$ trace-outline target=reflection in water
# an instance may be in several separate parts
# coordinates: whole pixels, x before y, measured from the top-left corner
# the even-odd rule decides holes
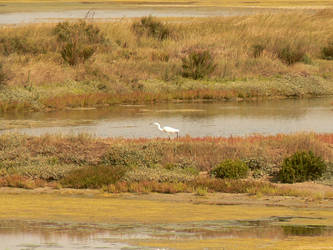
[[[329,237],[333,236],[333,227],[328,226],[304,225],[278,225],[279,217],[272,217],[267,219],[254,221],[208,221],[187,223],[171,224],[161,224],[157,225],[149,224],[135,224],[131,225],[119,224],[88,224],[54,223],[23,221],[0,221],[0,241],[4,249],[33,249],[38,248],[57,249],[61,248],[66,249],[94,249],[98,248],[113,249],[120,249],[132,247],[126,243],[134,239],[138,240],[157,239],[173,240],[178,239],[195,239],[232,238],[254,238],[277,239],[286,239],[292,236],[320,236]],[[283,221],[288,221],[294,218],[292,216],[288,219],[284,218]]]
[[[302,131],[324,133],[333,133],[333,126],[333,98],[319,98],[315,99],[293,100],[281,100],[261,102],[245,102],[237,103],[233,102],[213,103],[175,103],[152,105],[120,105],[102,109],[90,110],[70,110],[58,112],[44,113],[6,114],[2,116],[0,128],[5,132],[19,132],[31,135],[41,135],[47,133],[59,133],[68,134],[87,133],[101,137],[125,137],[129,138],[142,137],[161,137],[165,136],[153,126],[151,122],[159,122],[162,126],[166,125],[180,129],[181,136],[188,135],[196,137],[209,136],[242,136],[257,133],[263,134],[292,133]],[[27,128],[12,130],[6,128],[15,127],[16,123],[18,128],[25,124]],[[5,127],[9,122],[11,126]]]

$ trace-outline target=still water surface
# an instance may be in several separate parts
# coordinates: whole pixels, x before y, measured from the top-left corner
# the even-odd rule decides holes
[[[205,221],[184,223],[150,224],[132,223],[134,224],[84,224],[58,223],[23,221],[0,221],[0,240],[2,245],[2,249],[18,250],[27,249],[47,249],[51,250],[62,249],[70,250],[75,249],[159,249],[161,248],[145,247],[137,245],[138,243],[151,240],[172,241],[180,241],[184,240],[230,238],[249,240],[255,239],[287,240],[291,237],[299,236],[302,237],[333,237],[333,230],[332,226],[314,225],[293,225],[288,223],[295,217],[271,217],[266,219],[249,221],[243,220],[236,221],[228,220]]]
[[[8,114],[0,116],[0,127],[2,133],[13,132],[25,133],[29,135],[58,134],[70,134],[87,133],[99,137],[123,137],[130,138],[147,137],[167,137],[151,123],[158,122],[163,126],[170,126],[180,129],[180,136],[190,135],[194,137],[213,136],[245,136],[253,134],[273,135],[280,133],[310,132],[325,133],[333,133],[333,97],[329,98],[319,98],[295,100],[294,99],[257,102],[231,102],[209,103],[175,103],[151,105],[120,105],[94,110],[68,110],[59,112],[20,114]]]
[[[84,6],[84,9],[77,9],[77,7],[73,7],[72,9],[56,11],[51,8],[49,10],[28,12],[23,9],[20,11],[9,13],[0,13],[0,24],[12,24],[35,23],[58,22],[64,19],[71,19],[86,18],[106,21],[111,20],[114,18],[124,18],[139,17],[151,15],[159,17],[203,17],[226,16],[234,16],[249,15],[257,13],[265,13],[267,12],[272,13],[280,11],[276,9],[269,9],[261,8],[257,9],[251,8],[206,7],[180,7],[176,6],[170,7],[137,7],[139,6],[133,7],[128,6],[122,7],[115,7],[105,6],[105,8],[97,9],[93,7],[97,6]]]

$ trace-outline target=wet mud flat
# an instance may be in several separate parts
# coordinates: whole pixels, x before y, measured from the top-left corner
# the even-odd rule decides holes
[[[98,248],[113,249],[202,249],[206,247],[216,249],[223,247],[227,249],[254,249],[259,247],[267,249],[279,249],[299,247],[317,249],[332,246],[333,242],[333,210],[331,206],[324,207],[311,205],[302,207],[289,207],[258,205],[213,205],[204,204],[206,198],[193,198],[195,202],[180,202],[182,194],[178,195],[177,199],[163,197],[163,195],[151,199],[150,195],[115,195],[92,193],[83,194],[75,192],[59,193],[34,193],[30,192],[16,193],[0,192],[0,241],[5,242],[4,249],[94,249]]]

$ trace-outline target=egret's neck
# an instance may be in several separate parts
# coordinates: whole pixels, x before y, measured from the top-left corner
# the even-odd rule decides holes
[[[159,123],[155,124],[161,132],[162,131],[164,130],[161,128]]]

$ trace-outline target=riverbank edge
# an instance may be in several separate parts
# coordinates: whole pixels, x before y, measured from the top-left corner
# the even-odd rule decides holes
[[[197,80],[196,81],[183,79],[181,84],[178,82],[166,82],[159,80],[153,79],[146,81],[141,81],[142,89],[129,91],[125,89],[119,93],[115,93],[111,90],[100,89],[100,85],[96,83],[91,83],[88,87],[86,83],[71,81],[50,85],[33,85],[21,87],[17,86],[4,86],[0,95],[0,113],[15,112],[45,112],[79,108],[97,108],[110,106],[120,104],[143,104],[189,102],[219,102],[232,101],[236,102],[247,101],[259,101],[279,99],[291,99],[304,98],[325,97],[333,95],[333,82],[327,79],[320,78],[315,76],[287,76],[265,79],[252,79],[229,81]]]
[[[229,206],[236,205],[264,206],[273,207],[304,208],[333,208],[333,198],[319,199],[312,199],[308,197],[282,196],[260,195],[256,195],[245,193],[222,193],[220,192],[208,193],[204,196],[201,196],[194,193],[181,193],[169,194],[152,192],[150,193],[109,193],[99,189],[81,189],[63,188],[57,189],[49,187],[44,187],[32,189],[28,189],[11,187],[0,187],[0,195],[13,195],[17,196],[32,195],[41,196],[46,195],[68,197],[96,198],[103,199],[113,199],[147,201],[172,202],[177,203],[189,203],[196,204]],[[304,182],[306,183],[288,184],[280,184],[281,188],[287,186],[292,189],[299,190],[311,190],[320,194],[321,190],[329,190],[333,192],[333,187],[312,182]]]

